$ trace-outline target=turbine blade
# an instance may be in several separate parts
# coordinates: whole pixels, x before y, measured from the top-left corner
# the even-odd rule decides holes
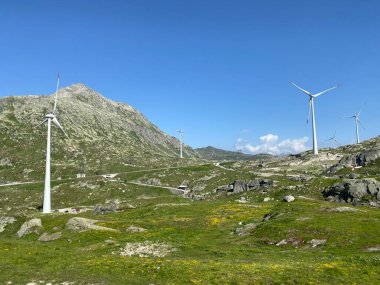
[[[310,96],[312,96],[312,93],[308,91],[303,89],[294,83],[292,81],[291,84],[292,84],[297,88],[304,92],[306,94]]]
[[[55,116],[52,120],[55,125],[60,128],[63,133],[64,133],[66,137],[68,137],[67,133],[64,131],[61,125]]]
[[[335,87],[330,88],[318,93],[313,95],[313,97],[317,97],[331,90],[338,88],[338,86],[333,86]]]
[[[307,120],[307,125],[308,123],[310,118],[311,110],[311,100],[312,100],[310,97],[309,102],[309,110]]]
[[[362,123],[359,118],[357,120],[359,124],[360,124],[363,129],[366,129]]]
[[[47,122],[48,119],[46,119],[39,124],[33,127],[33,128],[37,128],[38,127],[46,122]]]
[[[357,114],[356,116],[359,117],[359,116],[364,108],[364,105]]]
[[[57,96],[59,87],[60,77],[59,73],[58,72],[57,80],[57,84],[55,96],[55,100],[54,104],[53,113],[54,114],[56,113],[57,101]]]

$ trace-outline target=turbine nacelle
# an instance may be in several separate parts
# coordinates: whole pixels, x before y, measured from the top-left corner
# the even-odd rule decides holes
[[[50,119],[54,119],[55,117],[55,115],[51,113],[46,115],[45,114],[45,118]]]

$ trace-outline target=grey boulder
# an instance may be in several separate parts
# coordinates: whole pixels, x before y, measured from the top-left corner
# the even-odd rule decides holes
[[[38,233],[40,228],[42,227],[42,224],[41,219],[37,218],[34,218],[30,220],[23,223],[23,224],[17,233],[17,236],[20,238],[28,234],[33,233]]]

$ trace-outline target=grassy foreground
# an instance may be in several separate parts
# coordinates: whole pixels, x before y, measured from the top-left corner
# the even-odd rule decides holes
[[[171,194],[168,190],[157,187],[147,187],[130,184],[128,180],[148,176],[144,173],[124,176],[121,181],[107,182],[91,179],[79,181],[61,181],[55,185],[52,195],[54,209],[72,206],[90,206],[117,198],[132,204],[137,208],[95,217],[90,211],[75,215],[58,213],[44,215],[35,210],[41,198],[41,183],[0,188],[0,204],[1,214],[15,217],[18,221],[7,226],[4,232],[0,233],[0,284],[25,284],[29,282],[58,284],[67,281],[76,284],[296,284],[376,284],[380,278],[380,252],[369,252],[369,248],[380,246],[380,210],[366,207],[355,207],[356,212],[335,212],[330,210],[343,205],[328,203],[319,198],[321,184],[334,183],[316,179],[305,189],[292,193],[297,199],[291,203],[282,202],[280,197],[291,192],[281,187],[276,187],[267,194],[247,193],[228,196],[222,195],[199,201],[190,200]],[[213,184],[219,174],[226,182],[236,177],[237,173],[209,166],[182,170],[167,170],[165,178],[160,172],[151,173],[151,177],[159,177],[168,185],[173,178],[177,179],[174,183],[181,183],[180,175],[187,179],[186,172],[203,172]],[[121,256],[120,251],[127,243],[146,242],[170,244],[176,250],[162,257]],[[98,231],[75,232],[65,229],[66,221],[75,216],[100,220],[97,224],[118,230],[118,232]],[[38,235],[33,233],[18,239],[16,233],[24,221],[34,217],[41,217],[43,228]],[[42,232],[52,233],[60,230],[63,235],[60,239],[43,243],[37,240]],[[235,229],[254,222],[256,227],[243,236],[236,234]],[[326,239],[326,244],[313,247],[308,242],[313,239]],[[145,232],[131,233],[126,230],[131,226],[143,227]],[[283,240],[296,241],[282,246],[275,245]],[[270,213],[274,216],[264,223],[264,215]],[[265,196],[275,198],[269,202],[261,202]],[[243,195],[248,203],[241,203],[237,201]]]

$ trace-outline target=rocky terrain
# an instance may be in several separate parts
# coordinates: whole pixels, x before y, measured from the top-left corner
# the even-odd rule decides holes
[[[88,174],[110,173],[119,172],[136,167],[163,165],[167,162],[177,160],[179,149],[179,141],[175,138],[164,133],[147,119],[143,114],[127,104],[114,102],[110,100],[83,84],[75,84],[58,90],[58,118],[68,135],[67,139],[60,130],[53,126],[52,133],[52,163],[53,177],[71,177],[80,172],[84,172]],[[55,96],[30,95],[28,96],[13,96],[0,99],[0,140],[1,144],[0,155],[0,181],[8,181],[42,179],[43,175],[46,144],[46,125],[35,128],[52,109]],[[197,158],[198,154],[190,147],[184,146],[184,157],[188,159]]]
[[[53,129],[53,149],[52,214],[41,214],[43,184],[39,179],[43,176],[45,129],[33,130],[32,125],[37,124],[47,109],[51,107],[52,97],[42,96],[11,97],[0,100],[2,129],[1,140],[4,146],[0,151],[0,230],[0,284],[253,284],[376,284],[380,277],[380,137],[374,138],[360,144],[320,150],[320,155],[314,156],[310,151],[283,157],[262,157],[258,160],[211,161],[199,159],[194,150],[186,146],[186,158],[179,163],[176,153],[176,139],[166,135],[130,106],[109,101],[81,84],[60,90],[59,117],[70,137],[66,140],[57,129]],[[77,165],[84,156],[87,176],[76,179]],[[19,184],[4,185],[4,181],[18,181]],[[22,124],[23,117],[28,117],[30,124]],[[106,171],[113,175],[100,175]]]

